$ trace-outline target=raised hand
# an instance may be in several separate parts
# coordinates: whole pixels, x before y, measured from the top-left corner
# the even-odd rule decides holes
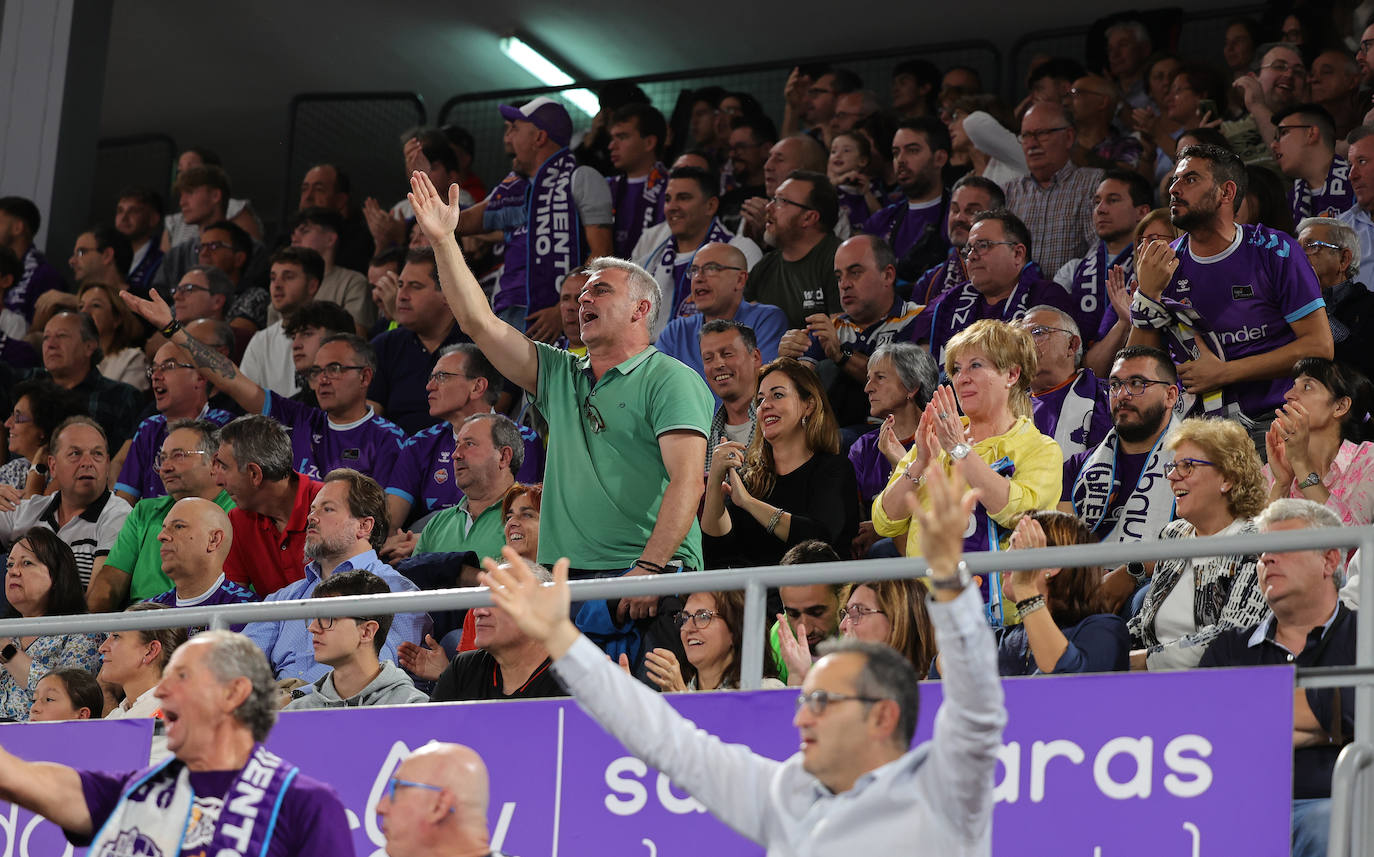
[[[1015,549],[1033,549],[1047,547],[1047,538],[1041,524],[1029,515],[1023,515],[1010,538],[1010,548]],[[1012,572],[1009,583],[1014,598],[1019,601],[1039,593],[1037,581],[1042,578],[1048,579],[1058,573],[1059,569],[1032,569]]]
[[[138,297],[127,290],[120,290],[120,297],[131,310],[146,320],[156,328],[161,329],[167,327],[174,318],[174,313],[160,294],[155,289],[150,289],[151,300]]]
[[[880,429],[878,441],[878,449],[888,461],[891,466],[895,467],[906,454],[908,450],[904,447],[895,434],[895,416],[890,414],[884,420]]]
[[[1270,426],[1265,435],[1267,461],[1276,486],[1283,486],[1284,496],[1295,477],[1294,467],[1289,460],[1285,431],[1280,419],[1276,419]],[[1284,412],[1280,409],[1275,412],[1281,417]]]
[[[448,193],[449,201],[445,202],[425,172],[415,170],[411,178],[411,191],[407,196],[414,210],[417,224],[433,245],[444,238],[452,238],[458,227],[460,214],[459,197],[461,189],[456,183],[450,186]]]
[[[688,690],[682,675],[680,664],[672,651],[662,648],[655,648],[645,653],[645,667],[647,677],[664,692],[679,692]]]
[[[432,681],[438,679],[449,663],[447,656],[438,642],[430,635],[426,635],[424,647],[409,641],[402,642],[397,651],[398,659],[401,667],[417,677]]]
[[[780,653],[788,672],[788,686],[800,686],[813,662],[813,658],[809,648],[809,642],[805,634],[797,634],[783,614],[776,614]]]
[[[570,591],[568,585],[569,560],[565,557],[558,560],[553,569],[554,583],[542,586],[529,569],[527,562],[507,545],[502,549],[503,563],[499,565],[490,556],[483,560],[484,572],[478,580],[490,588],[494,603],[506,612],[522,633],[543,645],[555,659],[563,655],[579,635],[570,618]]]
[[[1171,280],[1178,265],[1176,252],[1166,243],[1161,241],[1150,244],[1138,253],[1136,261],[1136,274],[1140,291],[1148,297],[1158,300]]]
[[[1124,269],[1120,264],[1109,268],[1107,279],[1107,297],[1118,318],[1129,323],[1130,319],[1130,307],[1131,297]]]
[[[927,409],[934,408],[932,416],[934,432],[941,448],[948,452],[959,443],[968,443],[968,432],[959,417],[957,398],[951,387],[944,385],[937,388]]]

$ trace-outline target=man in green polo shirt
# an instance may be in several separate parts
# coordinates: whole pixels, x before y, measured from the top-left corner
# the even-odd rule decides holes
[[[165,517],[176,502],[187,497],[199,497],[214,502],[227,512],[235,506],[227,493],[217,486],[211,466],[212,457],[218,448],[217,425],[205,420],[184,419],[172,421],[154,464],[168,492],[166,496],[140,500],[134,506],[119,533],[102,569],[92,578],[87,591],[88,608],[93,612],[121,611],[128,603],[142,601],[172,589],[173,583],[163,571],[158,537]]]
[[[480,413],[467,417],[458,431],[452,460],[453,478],[464,495],[457,505],[435,513],[424,527],[416,545],[415,554],[475,551],[479,559],[499,556],[505,541],[502,517],[502,499],[515,482],[514,475],[523,463],[524,441],[516,424],[502,414]],[[475,578],[459,585],[476,585]]]
[[[550,428],[541,516],[540,562],[549,566],[565,555],[583,576],[619,573],[634,575],[664,572],[676,560],[689,569],[701,568],[700,532],[695,515],[704,489],[703,472],[713,401],[702,379],[692,369],[652,348],[650,332],[662,298],[657,283],[639,266],[613,258],[591,259],[588,279],[578,298],[580,331],[588,352],[583,358],[533,341],[496,317],[462,256],[453,233],[468,212],[460,212],[453,192],[446,204],[423,173],[412,176],[412,199],[418,224],[434,246],[441,286],[458,323],[502,374],[533,395]],[[645,618],[657,614],[658,598],[620,599],[615,619]],[[515,122],[511,134],[524,132]]]

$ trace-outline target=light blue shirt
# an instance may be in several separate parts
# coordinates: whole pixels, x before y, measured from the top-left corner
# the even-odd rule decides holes
[[[751,328],[754,332],[764,366],[776,358],[780,340],[787,330],[787,317],[781,309],[773,305],[742,301],[732,320]],[[705,371],[700,349],[699,338],[705,317],[699,314],[673,319],[659,335],[654,347],[689,366],[705,380]]]
[[[308,630],[308,620],[297,619],[280,622],[257,622],[248,624],[243,632],[264,651],[278,679],[298,678],[309,684],[329,672],[330,668],[315,662],[311,635]],[[380,655],[382,661],[396,661],[398,644],[405,641],[423,644],[424,636],[432,630],[432,620],[427,613],[396,614]],[[418,591],[415,584],[379,559],[375,551],[370,550],[342,562],[335,568],[333,575],[352,570],[368,571],[385,581],[393,592]],[[322,579],[319,563],[313,561],[305,565],[305,577],[265,597],[264,602],[309,599]]]
[[[1374,220],[1368,212],[1357,204],[1346,211],[1339,214],[1336,219],[1352,228],[1358,236],[1360,244],[1359,270],[1355,279],[1373,292],[1371,285],[1374,281]]]

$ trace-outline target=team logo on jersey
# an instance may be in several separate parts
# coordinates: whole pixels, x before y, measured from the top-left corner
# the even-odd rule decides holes
[[[341,456],[342,459],[352,461],[357,461],[360,457],[360,450],[357,448],[350,448],[342,451]]]
[[[448,468],[440,468],[434,472],[434,481],[438,484],[444,484],[449,478]]]
[[[1231,290],[1233,300],[1240,300],[1251,299],[1255,297],[1254,289],[1253,285],[1232,285]]]
[[[446,464],[450,461],[450,454],[447,450],[439,453],[439,462]]]

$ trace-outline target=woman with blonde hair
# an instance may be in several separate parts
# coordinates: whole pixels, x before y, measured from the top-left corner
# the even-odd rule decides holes
[[[1128,624],[1135,650],[1131,654],[1131,668],[1157,670],[1195,668],[1208,645],[1224,630],[1257,625],[1268,609],[1257,581],[1257,554],[1249,553],[1229,556],[1162,560],[1154,566],[1150,587],[1141,608]],[[1166,446],[1173,451],[1173,462],[1165,465],[1165,474],[1174,489],[1176,519],[1163,528],[1160,539],[1181,539],[1217,535],[1243,535],[1258,532],[1253,519],[1267,504],[1267,488],[1259,457],[1245,429],[1236,422],[1220,419],[1191,418],[1181,422],[1166,439]]]
[[[821,539],[845,556],[858,530],[858,488],[852,465],[841,452],[838,424],[815,370],[792,358],[778,358],[760,369],[756,415],[757,428],[748,446],[727,440],[717,446],[712,455],[701,522],[706,563],[710,568],[776,565],[790,546],[811,539]]]
[[[99,374],[111,380],[126,383],[145,393],[149,390],[150,380],[147,374],[148,360],[143,350],[136,344],[142,333],[142,324],[111,286],[101,283],[87,283],[80,288],[77,298],[80,310],[92,318],[99,333],[101,351],[104,356],[98,367]]]
[[[945,368],[953,386],[940,386],[920,418],[913,447],[898,463],[886,488],[872,504],[873,529],[882,537],[907,536],[906,555],[922,555],[918,531],[909,512],[913,498],[925,508],[930,502],[923,483],[928,467],[938,467],[947,474],[956,473],[980,494],[965,532],[964,550],[968,552],[1005,549],[1016,520],[1029,510],[1054,508],[1061,492],[1063,453],[1055,442],[1038,431],[1031,420],[1030,381],[1037,369],[1036,349],[1029,333],[1016,326],[993,320],[980,320],[951,338],[946,347]],[[1004,619],[1000,582],[983,581],[982,588],[996,622]]]

